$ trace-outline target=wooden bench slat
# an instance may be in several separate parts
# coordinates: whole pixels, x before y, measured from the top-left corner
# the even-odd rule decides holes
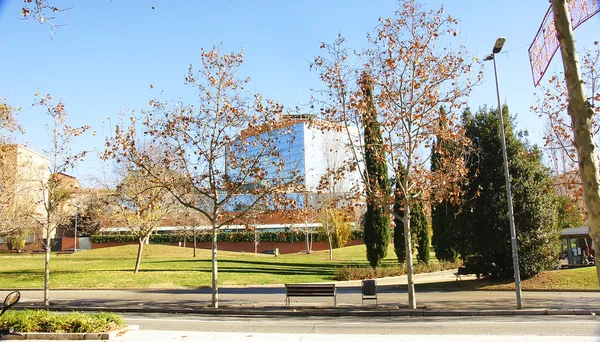
[[[286,284],[286,306],[289,306],[289,297],[308,297],[312,296],[317,297],[334,297],[334,308],[336,305],[336,291],[335,284]]]

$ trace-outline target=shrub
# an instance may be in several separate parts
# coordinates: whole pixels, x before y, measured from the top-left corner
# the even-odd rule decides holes
[[[266,242],[297,242],[306,241],[306,236],[303,232],[296,231],[292,232],[259,232],[256,240]],[[116,242],[120,243],[137,242],[137,237],[131,234],[101,234],[90,236],[90,241],[94,243],[101,243]],[[216,239],[220,242],[253,242],[255,238],[253,231],[244,231],[242,232],[219,232]],[[150,242],[155,243],[163,243],[167,244],[176,242],[183,241],[184,236],[179,234],[152,234],[150,237]],[[208,242],[212,241],[212,235],[209,233],[201,233],[197,235],[196,242]],[[312,234],[313,241],[328,241],[325,232],[316,232]],[[362,230],[357,233],[353,232],[352,239],[362,239]]]
[[[7,249],[10,250],[14,250],[21,251],[25,248],[26,242],[26,236],[23,234],[20,235],[12,236],[6,238]]]
[[[384,266],[376,268],[371,267],[367,266],[346,266],[336,269],[334,273],[334,280],[340,281],[370,279],[403,275],[406,273],[404,268],[396,265],[389,267]]]
[[[400,276],[406,274],[405,264],[401,266],[397,265],[386,267],[380,267],[376,269],[366,266],[350,265],[337,268],[334,273],[334,280],[340,281],[355,280],[370,279],[396,276]],[[462,262],[443,262],[427,264],[420,262],[413,267],[414,274],[425,273],[429,273],[457,268],[461,266]]]
[[[87,314],[76,312],[64,315],[43,310],[20,310],[18,311],[8,311],[3,315],[1,324],[4,328],[11,327],[17,332],[40,332],[63,333],[87,333],[108,332],[118,330],[125,327],[125,322],[121,316],[111,313],[106,313],[102,312],[93,314]]]
[[[362,230],[352,230],[350,236],[351,236],[351,240],[364,240],[364,231]]]

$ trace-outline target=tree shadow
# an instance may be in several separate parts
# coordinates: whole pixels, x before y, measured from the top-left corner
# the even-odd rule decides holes
[[[509,286],[515,282],[509,279],[498,279],[487,277],[480,279],[468,279],[444,282],[438,282],[420,283],[415,285],[417,290],[447,291],[466,291],[489,290],[489,286],[498,286],[500,285]]]

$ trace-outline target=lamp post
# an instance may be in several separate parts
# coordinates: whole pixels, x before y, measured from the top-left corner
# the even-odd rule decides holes
[[[497,95],[498,105],[498,114],[500,126],[504,164],[506,186],[507,192],[508,210],[513,261],[517,305],[518,310],[523,308],[521,290],[519,263],[517,247],[516,233],[512,200],[511,186],[510,179],[505,134],[499,89],[495,55],[501,51],[505,41],[505,38],[501,37],[496,40],[492,53],[484,58],[484,61],[492,60],[494,64],[494,69]]]

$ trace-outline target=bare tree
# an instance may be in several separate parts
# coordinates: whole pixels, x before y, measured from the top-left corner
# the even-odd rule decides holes
[[[321,107],[322,114],[331,120],[363,128],[361,114],[367,105],[358,86],[359,75],[364,71],[372,80],[373,101],[383,136],[383,143],[388,167],[394,179],[403,179],[392,193],[392,200],[396,197],[402,198],[404,217],[396,217],[404,222],[409,308],[416,308],[412,263],[410,220],[410,209],[420,198],[427,199],[433,190],[436,194],[434,201],[460,199],[460,187],[467,175],[462,153],[471,146],[460,125],[459,114],[472,87],[481,77],[480,73],[471,80],[472,66],[463,46],[453,51],[446,42],[459,34],[455,28],[457,20],[450,16],[445,16],[443,8],[435,11],[425,11],[415,0],[404,0],[392,18],[380,18],[380,23],[373,35],[369,36],[370,45],[359,57],[362,61],[361,67],[357,68],[350,65],[345,40],[341,35],[333,44],[321,44],[328,56],[315,58],[313,65],[319,72],[327,87],[323,93]],[[456,149],[456,154],[444,156],[444,168],[431,173],[427,166],[431,153],[431,147],[437,134],[461,147]],[[362,146],[357,146],[352,167],[360,168]],[[367,189],[372,181],[365,172],[360,172]],[[448,110],[447,117],[441,118],[438,109],[443,104]],[[392,216],[391,203],[380,203]],[[445,120],[447,125],[439,125],[439,120]],[[381,198],[367,193],[367,197]]]
[[[555,180],[557,188],[561,194],[568,195],[574,200],[583,204],[583,186],[578,171],[579,167],[578,162],[577,150],[574,144],[574,133],[571,127],[571,119],[568,112],[569,99],[564,73],[551,76],[547,84],[541,86],[541,91],[538,95],[536,105],[532,106],[532,110],[537,113],[539,117],[545,119],[547,128],[544,133],[545,147],[555,172]],[[600,69],[600,43],[596,41],[593,49],[585,49],[582,58],[582,67],[581,74],[583,85],[592,95],[589,99],[591,108],[596,115],[591,116],[591,131],[595,144],[600,143],[600,120],[597,114],[600,113]]]
[[[198,72],[191,65],[185,82],[197,91],[199,99],[192,104],[178,103],[172,106],[160,100],[151,100],[151,110],[144,111],[139,126],[135,114],[127,127],[117,126],[114,137],[107,140],[107,156],[126,154],[130,159],[144,174],[169,192],[181,205],[196,211],[205,217],[211,226],[212,240],[212,307],[218,307],[218,281],[217,234],[219,229],[248,214],[259,203],[263,203],[268,197],[270,206],[288,205],[294,202],[286,194],[297,183],[299,176],[295,165],[286,165],[283,154],[291,145],[293,138],[289,132],[290,121],[282,117],[282,107],[271,101],[264,101],[258,94],[251,94],[245,90],[249,79],[239,79],[236,74],[243,61],[243,55],[239,53],[222,54],[217,48],[202,52],[202,66]],[[148,157],[135,145],[135,136],[139,132],[148,137],[165,151],[160,162],[162,169],[169,170],[169,176],[165,177],[147,166]],[[226,215],[227,211],[233,210],[236,206],[240,209],[233,215]]]
[[[179,206],[179,208],[174,212],[175,218],[174,222],[180,227],[181,227],[180,232],[184,238],[184,248],[188,238],[192,238],[193,248],[193,257],[197,257],[197,241],[198,235],[204,232],[204,228],[208,223],[204,216],[197,212],[189,208]]]
[[[64,175],[73,169],[86,155],[88,151],[72,152],[73,141],[88,130],[90,126],[73,127],[67,124],[67,115],[64,103],[60,101],[55,105],[51,95],[40,96],[36,94],[37,100],[35,104],[43,108],[45,114],[50,118],[51,122],[47,125],[50,137],[49,146],[44,152],[50,160],[50,169],[39,175],[39,186],[43,197],[39,200],[43,203],[44,217],[40,223],[43,229],[45,256],[44,301],[44,305],[49,306],[50,253],[57,226],[68,216],[65,206],[71,195],[73,189],[62,181]]]
[[[140,172],[133,167],[127,169],[127,174],[120,184],[116,188],[112,197],[112,202],[117,206],[117,221],[123,222],[130,231],[138,240],[138,251],[134,271],[134,273],[139,273],[144,246],[148,241],[149,237],[158,225],[173,208],[173,200],[165,190],[157,184],[153,183],[151,178],[146,177],[143,172]]]
[[[53,34],[57,28],[64,25],[64,23],[56,23],[56,15],[71,9],[75,6],[65,8],[56,6],[56,1],[50,0],[24,0],[23,6],[21,9],[22,20],[32,20],[39,23],[49,25]]]
[[[12,107],[6,103],[5,99],[0,97],[0,144],[4,144],[7,143],[10,134],[14,132],[22,132],[22,130],[18,123],[16,117],[19,109]]]

